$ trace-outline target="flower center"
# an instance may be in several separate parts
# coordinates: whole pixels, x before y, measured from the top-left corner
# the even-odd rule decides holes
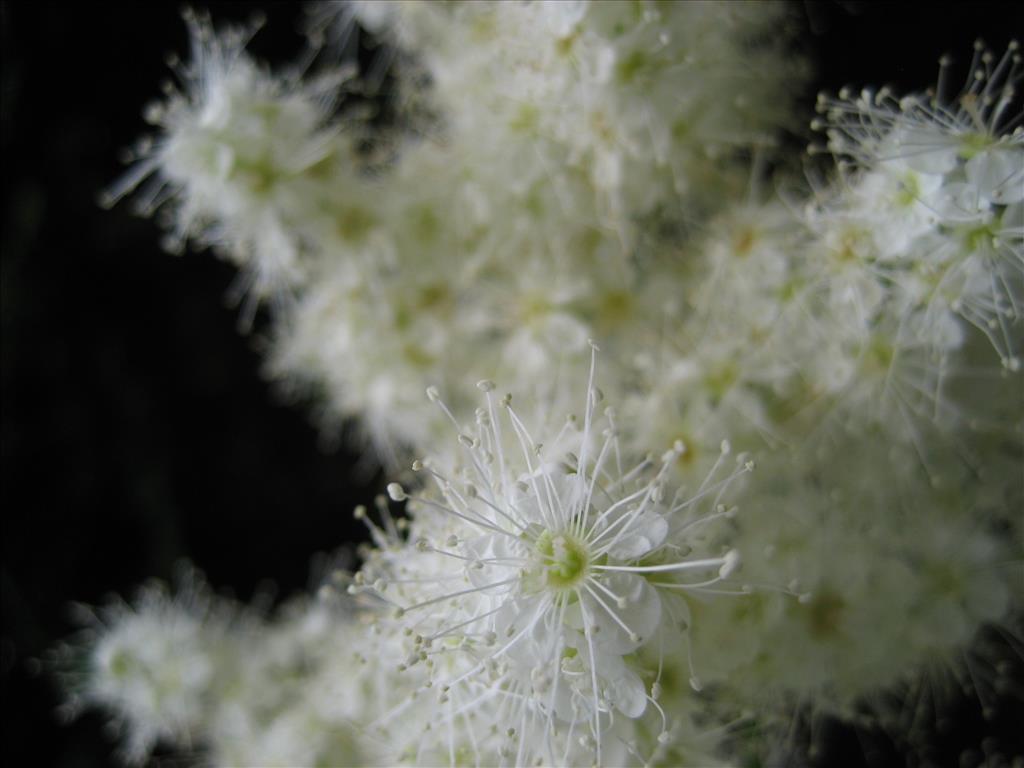
[[[563,533],[555,533],[545,529],[536,540],[536,551],[540,557],[548,587],[559,589],[571,588],[583,579],[586,574],[590,559],[586,547],[573,536]]]

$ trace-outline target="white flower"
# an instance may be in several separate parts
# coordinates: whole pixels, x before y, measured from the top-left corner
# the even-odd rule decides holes
[[[958,95],[947,101],[940,84],[935,95],[913,95],[897,100],[889,90],[865,90],[856,96],[844,90],[836,100],[820,95],[818,108],[826,117],[813,125],[828,132],[828,147],[838,155],[852,157],[866,174],[854,184],[854,195],[875,198],[880,179],[889,176],[901,189],[894,195],[883,192],[882,198],[901,203],[891,212],[853,211],[855,219],[869,225],[878,242],[870,257],[917,270],[932,284],[929,301],[950,309],[987,335],[1006,369],[1019,370],[1024,304],[1024,257],[1018,209],[1024,199],[1024,139],[1015,110],[1016,87],[1021,75],[1019,45],[1014,41],[999,61],[978,42],[967,83]]]
[[[159,741],[169,745],[188,743],[198,737],[204,726],[211,694],[217,686],[228,649],[226,641],[230,615],[223,604],[214,603],[199,575],[188,570],[182,574],[177,594],[172,597],[163,585],[153,584],[141,589],[133,605],[119,602],[94,610],[82,606],[83,618],[88,624],[76,646],[64,648],[58,666],[68,670],[69,713],[73,715],[86,706],[100,706],[108,710],[117,729],[123,733],[124,757],[133,762],[143,762]]]
[[[452,416],[463,451],[461,465],[448,474],[426,461],[413,466],[433,479],[437,491],[411,495],[413,546],[388,547],[372,554],[361,581],[396,608],[397,621],[422,639],[406,665],[416,666],[418,659],[462,652],[472,660],[453,676],[434,680],[445,692],[460,684],[479,687],[483,697],[496,698],[525,722],[539,724],[535,743],[518,743],[517,752],[528,748],[547,761],[559,762],[565,739],[574,733],[587,736],[599,762],[613,712],[637,719],[653,701],[641,672],[629,660],[634,652],[657,637],[667,650],[687,643],[667,614],[675,610],[658,594],[701,593],[734,573],[740,556],[708,536],[712,520],[734,514],[719,503],[728,485],[753,466],[741,457],[736,468],[722,479],[716,476],[730,453],[725,445],[717,465],[693,496],[667,490],[666,475],[682,449],[679,445],[656,463],[650,460],[624,470],[613,420],[598,440],[594,410],[600,394],[593,386],[593,368],[582,432],[570,424],[547,451],[535,443],[507,397],[497,402],[491,382],[481,382],[488,406],[478,410],[475,428],[465,431]],[[394,482],[388,492],[397,502],[407,498],[404,489]],[[695,509],[707,502],[713,511],[700,516]],[[515,437],[519,454],[509,450],[509,432]]]
[[[160,210],[169,230],[164,244],[179,253],[190,236],[199,244],[213,246],[246,271],[239,288],[250,301],[243,322],[249,322],[257,300],[267,297],[279,298],[305,276],[307,266],[301,262],[313,234],[322,228],[325,207],[342,208],[345,187],[359,187],[354,148],[355,133],[327,123],[352,71],[342,68],[320,79],[301,82],[297,75],[272,75],[245,54],[245,46],[257,27],[232,28],[216,33],[208,19],[186,12],[193,54],[189,63],[171,59],[181,90],[168,83],[166,101],[153,103],[146,110],[146,120],[162,129],[160,135],[140,141],[133,168],[104,194],[103,202],[109,206],[133,191],[136,208],[146,216]]]
[[[815,121],[815,127],[827,130],[830,149],[837,154],[850,156],[867,169],[898,158],[922,173],[946,175],[966,160],[968,177],[993,203],[1005,204],[1021,200],[1024,171],[1020,164],[1023,137],[1018,129],[1006,134],[1016,120],[1012,108],[1020,73],[1019,44],[1013,40],[999,62],[980,42],[976,43],[968,81],[959,94],[948,100],[944,92],[943,73],[952,63],[948,56],[942,59],[938,85],[935,93],[911,95],[898,100],[888,88],[877,90],[865,89],[855,96],[848,88],[841,91],[837,100],[819,94],[818,111],[826,115],[827,123]]]

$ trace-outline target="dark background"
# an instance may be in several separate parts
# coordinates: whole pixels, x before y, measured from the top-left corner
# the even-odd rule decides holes
[[[176,5],[3,3],[0,7],[2,181],[0,301],[2,374],[2,637],[0,641],[4,764],[79,767],[117,765],[98,714],[61,727],[54,713],[60,696],[48,675],[33,674],[38,659],[75,629],[67,606],[74,600],[98,604],[111,592],[127,595],[148,577],[169,578],[182,557],[198,565],[217,589],[247,600],[273,583],[281,597],[309,586],[311,555],[363,539],[350,511],[383,489],[383,476],[351,473],[358,454],[319,435],[306,408],[286,403],[260,376],[261,359],[253,340],[237,333],[237,310],[224,304],[235,271],[206,253],[173,258],[160,250],[157,226],[132,216],[127,204],[105,212],[95,202],[99,191],[120,175],[119,151],[147,130],[140,113],[169,73],[162,60],[167,52],[186,53],[187,36]],[[999,53],[1024,27],[1024,16],[1010,4],[892,4],[820,2],[803,4],[801,43],[816,60],[818,75],[804,97],[808,122],[817,89],[890,82],[904,92],[932,84],[940,53],[952,52],[963,67],[979,34]],[[962,750],[1018,755],[1024,750],[1014,724],[1024,723],[1020,702],[1004,702],[994,721],[986,721],[969,699],[953,710],[953,727],[921,751],[879,736],[831,728],[819,765],[960,765]],[[297,6],[280,4],[207,3],[215,21],[246,20],[258,7],[269,18],[250,48],[257,57],[279,63],[291,61],[300,48]]]

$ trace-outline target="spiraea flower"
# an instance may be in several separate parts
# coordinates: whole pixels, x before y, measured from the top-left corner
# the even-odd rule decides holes
[[[913,272],[925,289],[917,296],[925,317],[942,324],[944,312],[952,312],[987,336],[1008,370],[1019,371],[1022,306],[1024,299],[1024,248],[1020,226],[1024,198],[1024,134],[1019,123],[1019,84],[1022,75],[1019,44],[1014,40],[1000,59],[977,43],[966,86],[952,98],[945,93],[950,59],[943,56],[938,84],[933,92],[897,98],[889,89],[840,92],[838,100],[821,95],[818,108],[824,117],[813,125],[827,132],[829,149],[841,157],[850,158],[866,175],[855,183],[868,207],[874,198],[890,209],[867,220],[884,225],[874,231],[882,236],[873,247],[872,260],[881,268]],[[888,194],[867,194],[869,189],[889,190]]]
[[[144,117],[159,130],[157,136],[144,138],[130,156],[135,162],[123,178],[105,192],[101,202],[111,205],[132,191],[137,210],[146,215],[159,211],[166,225],[165,247],[181,253],[188,239],[201,246],[210,246],[244,270],[238,293],[250,299],[249,314],[255,309],[255,300],[280,297],[306,276],[308,254],[348,195],[358,199],[355,148],[358,137],[353,120],[331,119],[352,71],[343,67],[323,77],[302,80],[297,73],[271,74],[244,51],[258,24],[215,32],[209,19],[187,11],[184,15],[190,34],[192,50],[190,60],[169,59],[178,83],[167,82],[165,100],[151,103]]]
[[[131,762],[143,762],[158,743],[187,743],[197,738],[204,724],[211,693],[231,652],[226,637],[232,615],[227,606],[213,599],[197,572],[183,571],[177,593],[172,595],[166,587],[156,582],[141,589],[133,603],[118,601],[98,609],[78,606],[84,628],[77,640],[57,650],[55,662],[71,694],[64,711],[72,717],[87,707],[101,706],[113,715],[112,728],[122,736],[123,756]]]
[[[677,596],[706,597],[737,570],[740,555],[715,534],[714,521],[736,513],[722,503],[729,486],[753,466],[745,456],[735,461],[724,444],[719,461],[702,484],[691,492],[670,489],[666,477],[683,446],[632,467],[624,465],[612,412],[602,430],[595,413],[600,394],[593,384],[593,367],[581,426],[571,421],[547,446],[537,443],[508,398],[496,398],[493,382],[479,382],[487,400],[470,429],[462,425],[430,391],[455,426],[461,453],[456,462],[417,461],[413,466],[433,487],[408,496],[399,483],[388,486],[392,500],[409,500],[411,543],[384,547],[371,554],[359,581],[394,608],[394,619],[418,640],[410,661],[459,654],[466,658],[455,674],[434,673],[430,681],[446,693],[460,684],[498,702],[524,724],[515,752],[519,756],[560,762],[569,739],[580,736],[599,762],[615,717],[640,718],[649,707],[660,710],[652,690],[660,685],[656,671],[637,668],[633,654],[651,643],[665,654],[687,648],[688,606]],[[662,741],[669,740],[667,716],[660,711]]]

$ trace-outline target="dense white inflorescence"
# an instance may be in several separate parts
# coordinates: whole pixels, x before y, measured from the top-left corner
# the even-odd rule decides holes
[[[1001,58],[977,47],[966,87],[951,94],[946,59],[935,91],[899,97],[887,88],[820,97],[814,123],[839,161],[834,175],[765,189],[761,161],[780,159],[779,133],[804,121],[791,107],[806,67],[788,48],[790,11],[780,3],[576,2],[349,2],[314,14],[320,71],[273,74],[243,51],[249,32],[219,32],[191,14],[192,61],[174,64],[181,86],[146,113],[160,131],[110,198],[133,191],[141,210],[165,214],[172,245],[209,245],[241,267],[247,321],[263,301],[270,308],[269,376],[316,396],[328,429],[353,418],[396,479],[386,490],[405,511],[356,509],[372,535],[355,574],[335,573],[315,600],[295,603],[268,618],[211,598],[195,585],[176,598],[149,591],[136,604],[101,611],[82,650],[73,703],[112,710],[136,761],[162,741],[222,765],[708,765],[777,755],[794,712],[851,717],[966,661],[983,698],[973,637],[1021,609],[1020,461],[1024,419],[1020,374],[1024,342],[1024,148],[1019,102],[1020,56],[1015,42]],[[346,95],[380,85],[379,61],[392,62],[391,119],[346,107]],[[370,74],[340,60],[332,42],[349,40],[357,24],[385,46]],[[601,342],[599,390],[593,338]],[[755,738],[735,736],[753,722]]]

